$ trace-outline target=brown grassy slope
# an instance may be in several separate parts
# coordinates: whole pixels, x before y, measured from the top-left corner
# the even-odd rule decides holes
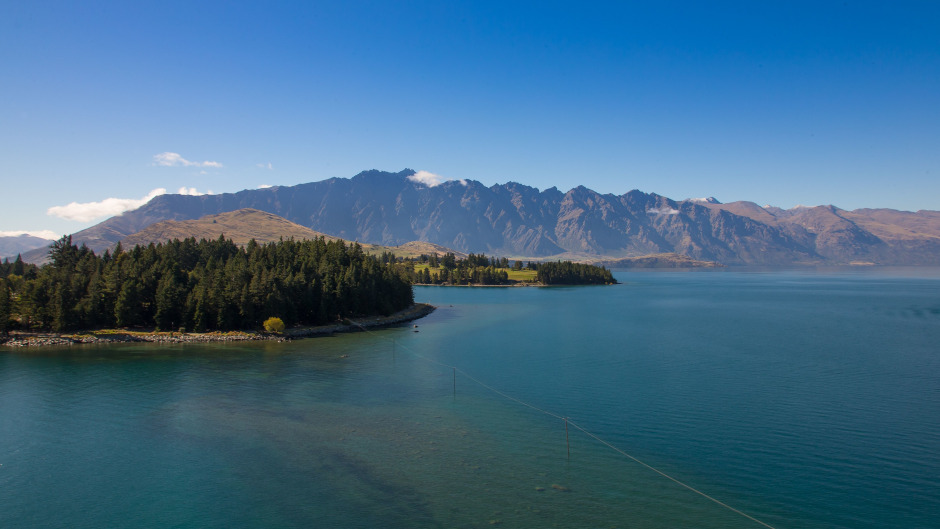
[[[442,256],[446,253],[453,252],[458,259],[462,259],[467,257],[466,253],[453,250],[437,244],[426,242],[416,241],[412,241],[399,246],[389,248],[396,256],[409,258],[414,257],[418,257],[423,254],[430,255],[436,253]]]
[[[124,248],[131,248],[136,245],[146,245],[174,239],[184,239],[192,236],[198,239],[216,239],[221,235],[239,245],[245,245],[253,238],[259,243],[276,242],[282,238],[287,239],[292,237],[297,240],[311,239],[322,237],[332,240],[337,239],[286,220],[281,217],[254,209],[247,208],[229,212],[207,216],[196,220],[174,221],[165,221],[154,224],[137,233],[124,238],[121,242]]]
[[[151,243],[159,243],[174,239],[184,239],[190,237],[213,240],[221,235],[239,245],[245,245],[252,239],[261,244],[285,239],[306,240],[323,237],[327,240],[339,240],[339,238],[318,232],[292,222],[273,214],[250,208],[246,208],[230,212],[206,216],[196,220],[174,221],[165,221],[154,224],[137,233],[124,238],[120,242],[126,250],[136,245],[146,246]],[[442,255],[453,250],[431,243],[414,241],[395,247],[391,247],[362,243],[363,250],[368,254],[381,255],[385,250],[401,257],[417,257],[422,254],[438,253]],[[466,257],[464,253],[454,252],[459,258]]]

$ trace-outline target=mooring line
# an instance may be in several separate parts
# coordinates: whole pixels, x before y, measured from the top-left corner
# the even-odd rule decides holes
[[[770,529],[775,529],[774,527],[711,496],[650,465],[630,454],[606,441],[575,423],[568,418],[568,423],[593,439],[617,452],[652,471],[699,495],[711,501],[744,517]]]
[[[776,528],[699,490],[664,472],[648,464],[589,431],[574,422],[568,417],[559,415],[512,396],[485,383],[459,368],[422,355],[407,345],[399,342],[393,338],[388,339],[372,331],[358,323],[354,323],[362,330],[381,339],[392,342],[393,346],[399,345],[415,357],[440,366],[454,370],[484,388],[506,399],[551,417],[565,421],[566,433],[568,424],[600,443],[646,468],[679,485],[743,517],[769,529],[776,529]]]

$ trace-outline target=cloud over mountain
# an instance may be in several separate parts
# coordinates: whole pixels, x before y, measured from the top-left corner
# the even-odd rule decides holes
[[[88,202],[84,203],[72,202],[66,205],[50,207],[47,211],[48,215],[74,221],[85,222],[104,217],[118,215],[126,211],[136,209],[145,204],[155,197],[166,193],[166,188],[156,188],[140,199],[116,198],[107,198],[97,202]]]
[[[435,174],[427,171],[421,170],[406,178],[412,182],[424,185],[430,188],[435,187],[449,180],[440,175]],[[463,179],[457,181],[463,185],[467,185]]]
[[[67,220],[82,222],[88,222],[100,218],[114,216],[141,207],[155,197],[167,193],[166,188],[156,188],[140,199],[122,198],[106,198],[100,201],[83,203],[73,202],[63,206],[54,206],[47,209],[47,214]],[[199,192],[195,187],[188,188],[184,186],[178,190],[176,194],[191,196],[200,196],[208,194],[213,194],[211,190],[206,193]]]

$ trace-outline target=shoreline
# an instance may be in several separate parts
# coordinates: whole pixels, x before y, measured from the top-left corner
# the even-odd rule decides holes
[[[464,284],[460,285],[456,284],[444,284],[422,283],[413,283],[413,286],[446,287],[484,287],[505,288],[528,287],[547,287],[553,285],[546,285],[542,283],[520,282],[515,283],[493,285],[479,284]]]
[[[327,336],[337,333],[360,332],[366,329],[390,326],[423,318],[433,312],[437,308],[427,303],[416,303],[412,306],[388,316],[370,316],[346,319],[349,323],[337,323],[326,325],[289,328],[280,334],[275,334],[258,331],[220,331],[201,333],[160,332],[113,330],[83,331],[72,333],[17,333],[5,338],[0,338],[0,348],[66,346],[89,344],[135,343],[153,343],[174,344],[264,340],[287,341],[297,338]]]
[[[620,284],[619,282],[602,284],[593,284],[585,283],[581,284],[573,283],[567,283],[547,284],[539,282],[524,282],[520,281],[515,283],[490,285],[491,284],[448,284],[442,283],[438,284],[428,283],[413,283],[413,286],[440,287],[469,287],[492,288],[525,288],[529,287],[538,288],[565,287],[578,286],[605,286],[615,284]]]

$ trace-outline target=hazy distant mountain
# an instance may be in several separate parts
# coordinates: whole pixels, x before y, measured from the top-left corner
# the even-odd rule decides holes
[[[0,236],[0,258],[4,258],[8,257],[12,260],[15,256],[32,250],[50,245],[54,241],[26,234],[16,236]]]
[[[202,196],[160,195],[138,209],[113,218],[72,236],[98,252],[154,223],[165,220],[185,220],[245,208],[266,211],[313,230],[349,240],[392,246],[411,241],[425,241],[461,251],[522,258],[562,257],[575,259],[620,258],[672,252],[696,259],[731,264],[778,265],[800,263],[940,264],[940,212],[902,212],[890,210],[860,210],[849,212],[830,206],[784,210],[743,202],[721,204],[715,199],[677,201],[634,190],[621,195],[601,194],[581,186],[564,193],[555,188],[541,190],[513,182],[488,187],[476,181],[451,181],[432,187],[409,180],[414,170],[391,173],[371,170],[348,179],[338,178],[298,185]]]
[[[862,209],[851,211],[842,210],[834,206],[796,207],[788,210],[772,207],[762,207],[750,202],[735,202],[726,204],[706,204],[710,209],[724,211],[749,218],[773,227],[812,248],[823,261],[829,263],[860,263],[906,265],[940,265],[940,211],[927,211],[910,212],[885,209]]]
[[[618,259],[605,259],[591,260],[590,264],[612,268],[715,268],[725,266],[713,261],[706,261],[696,260],[684,255],[672,253],[665,254],[652,254],[644,256],[620,258]]]

